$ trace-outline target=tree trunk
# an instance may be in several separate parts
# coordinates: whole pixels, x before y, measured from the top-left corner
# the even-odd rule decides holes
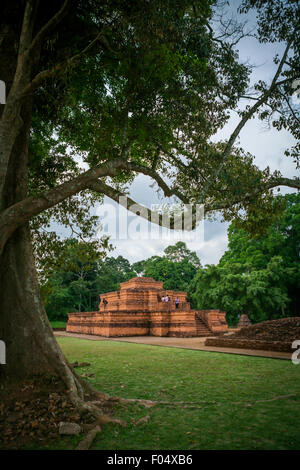
[[[28,379],[40,379],[54,377],[60,380],[65,387],[68,398],[76,405],[79,411],[88,412],[94,415],[100,423],[115,422],[121,422],[102,415],[101,411],[94,404],[84,401],[87,397],[97,393],[72,370],[56,341],[41,300],[30,236],[30,230],[28,224],[24,224],[14,231],[8,240],[0,257],[0,340],[5,341],[6,351],[6,364],[0,366],[0,392],[5,394],[12,383],[15,391],[21,390],[17,387]],[[13,144],[6,141],[11,137],[4,135],[0,143],[1,149],[11,149],[7,165],[2,168],[5,179],[1,181],[0,208],[4,210],[12,206],[27,197],[28,165],[28,151],[33,101],[33,97],[29,95],[23,99],[19,109],[14,111],[18,116],[12,123],[11,134],[15,135]],[[24,80],[30,80],[36,57],[27,66],[23,76]],[[15,67],[12,67],[5,81],[9,86],[12,82]],[[0,225],[0,236],[3,231],[7,222],[3,219],[4,228]],[[98,392],[98,397],[104,400],[108,397]],[[12,49],[15,44],[11,41],[7,43]],[[9,47],[6,54],[9,58]]]
[[[59,376],[68,390],[72,400],[83,399],[83,390],[78,377],[73,374],[57,343],[44,309],[40,295],[30,237],[29,225],[22,225],[10,237],[0,258],[0,339],[6,343],[6,364],[0,367],[0,379],[1,389],[7,382],[19,382],[27,378],[32,378],[38,376]],[[24,199],[27,195],[28,165],[28,151],[33,100],[31,95],[22,101],[19,119],[23,126],[18,130],[9,160],[0,207],[7,208]],[[30,76],[30,66],[26,74]],[[5,141],[0,143],[5,146]]]
[[[4,394],[7,386],[13,385],[14,389],[27,380],[37,379],[41,382],[49,383],[49,379],[59,380],[65,387],[67,396],[77,408],[80,414],[89,412],[100,424],[112,423],[123,424],[120,420],[104,415],[97,405],[86,400],[92,396],[101,400],[99,404],[111,399],[105,394],[94,390],[73,371],[69,365],[56,341],[41,300],[31,245],[29,228],[24,226],[15,232],[7,244],[1,258],[0,273],[1,296],[0,301],[0,337],[6,344],[6,364],[0,367],[0,392]]]
[[[7,364],[1,368],[1,379],[17,380],[36,375],[59,375],[67,367],[66,362],[53,334],[52,329],[46,315],[40,296],[36,275],[28,227],[21,227],[14,234],[7,243],[1,260],[0,271],[1,294],[0,305],[0,338],[6,343],[6,350]]]

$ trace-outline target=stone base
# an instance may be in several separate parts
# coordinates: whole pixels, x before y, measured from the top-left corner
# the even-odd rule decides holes
[[[108,337],[148,335],[155,336],[176,336],[180,337],[195,336],[195,317],[193,312],[180,311],[172,312],[153,312],[149,313],[137,311],[134,312],[121,311],[117,312],[99,314],[99,312],[75,313],[69,314],[69,319],[67,324],[66,331],[69,332],[98,335]]]
[[[123,311],[102,313],[96,312],[89,312],[71,313],[68,315],[69,319],[65,331],[69,332],[103,336],[108,337],[139,336],[147,335],[156,336],[185,337],[193,337],[198,336],[196,322],[196,311],[180,311],[176,310],[171,312],[143,312],[139,311],[131,312]],[[212,311],[215,323],[216,312]],[[220,324],[216,327],[220,330]]]

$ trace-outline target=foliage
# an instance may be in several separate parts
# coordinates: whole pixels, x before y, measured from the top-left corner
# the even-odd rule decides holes
[[[128,280],[136,276],[136,274],[133,268],[130,264],[128,260],[121,256],[115,257],[109,257],[102,261],[98,262],[98,269],[97,286],[99,294],[107,292],[115,291],[120,289],[120,283]]]
[[[298,77],[299,57],[296,2],[264,1],[245,0],[239,10],[239,21],[234,21],[220,4],[209,1],[165,1],[114,2],[76,1],[45,35],[47,40],[39,42],[40,56],[33,48],[26,64],[38,72],[35,79],[27,85],[35,94],[29,145],[28,194],[37,198],[50,188],[56,191],[40,211],[26,215],[26,221],[35,217],[31,224],[37,238],[40,233],[37,228],[48,225],[51,220],[85,230],[89,220],[82,208],[101,201],[106,188],[97,189],[85,181],[70,194],[62,195],[61,183],[74,180],[83,173],[82,162],[91,170],[104,162],[115,162],[118,158],[139,164],[142,171],[152,172],[161,189],[165,190],[158,177],[162,172],[171,183],[171,193],[186,203],[204,202],[207,213],[222,210],[226,221],[238,217],[247,229],[256,233],[265,229],[282,208],[270,211],[272,188],[281,183],[297,187],[298,179],[281,178],[279,171],[272,174],[267,167],[263,172],[255,166],[253,158],[235,144],[240,130],[255,115],[291,132],[295,138],[299,137],[298,113],[289,97],[294,93],[293,80]],[[263,82],[256,82],[253,96],[247,89],[252,69],[249,65],[240,63],[238,53],[239,40],[251,34],[243,28],[243,16],[253,9],[257,11],[257,29],[252,35],[262,42],[287,42],[287,49],[281,64],[279,57],[273,57],[278,69],[270,86]],[[1,15],[18,38],[14,25],[22,23],[23,5],[4,1]],[[128,168],[107,173],[104,179],[111,177],[111,189],[125,192],[136,174]],[[215,134],[229,121],[231,110],[236,110],[242,119],[227,142],[215,142]],[[43,9],[37,8],[35,23],[37,30],[60,9],[57,1]],[[286,151],[296,159],[296,149]],[[15,61],[18,52],[10,51]],[[245,107],[240,101],[249,98]],[[96,175],[92,179],[94,183],[99,179]],[[6,55],[1,63],[6,64]]]
[[[59,256],[54,258],[51,264],[49,259],[45,259],[44,272],[48,275],[41,287],[41,292],[49,319],[54,320],[67,320],[67,312],[76,311],[90,311],[97,308],[99,301],[99,294],[97,281],[98,269],[98,262],[104,255],[104,251],[99,251],[99,247],[94,243],[79,242],[77,239],[70,239],[60,243],[60,251]]]
[[[291,97],[294,93],[294,82],[299,76],[299,32],[296,2],[244,0],[238,11],[240,22],[232,19],[221,4],[210,1],[140,1],[78,2],[53,2],[42,9],[38,5],[30,21],[27,40],[32,47],[20,43],[23,37],[18,30],[29,2],[1,2],[1,27],[5,24],[2,41],[0,73],[9,86],[15,84],[3,111],[12,107],[19,115],[26,96],[32,92],[34,96],[29,143],[29,162],[24,161],[24,179],[27,189],[18,204],[24,206],[27,195],[44,204],[31,204],[29,211],[20,210],[22,220],[14,220],[10,233],[21,224],[30,220],[35,239],[39,239],[41,226],[46,227],[53,221],[83,232],[83,236],[91,235],[92,226],[85,208],[103,200],[103,194],[126,192],[136,173],[128,163],[139,165],[138,170],[152,176],[166,195],[170,193],[183,202],[205,204],[207,214],[220,210],[226,220],[238,219],[251,233],[266,231],[268,225],[283,209],[275,205],[271,188],[283,184],[299,188],[299,179],[282,178],[278,171],[272,174],[268,168],[262,171],[254,165],[254,157],[235,145],[240,131],[255,114],[279,129],[287,129],[295,138],[299,139],[299,115]],[[287,45],[282,58],[275,56],[273,61],[278,68],[270,84],[259,81],[248,91],[252,66],[239,62],[238,41],[251,34],[260,42],[281,42]],[[215,141],[216,134],[228,121],[232,110],[237,110],[241,120],[227,142]],[[95,172],[89,182],[83,177],[78,185],[72,184],[84,175],[83,167],[96,170],[103,162],[112,164],[101,181]],[[250,34],[243,26],[243,17],[254,10],[257,14],[257,28]],[[14,73],[14,65],[7,67],[8,61],[22,61],[22,49],[29,51],[19,79]],[[3,116],[3,138],[9,134],[5,129],[17,125],[18,120],[8,111]],[[286,154],[297,159],[297,147],[286,150]],[[124,161],[125,169],[117,170],[117,159]],[[47,248],[48,240],[45,236],[38,242]],[[51,17],[52,26],[42,28]],[[11,203],[11,220],[15,218],[15,212]],[[104,180],[112,185],[109,189],[103,186]],[[4,162],[4,178],[8,167]],[[166,180],[171,182],[166,192]],[[65,12],[59,16],[60,6]],[[7,164],[12,156],[6,155]],[[46,193],[52,189],[51,197]]]
[[[220,266],[208,266],[205,270],[198,272],[193,282],[194,291],[192,297],[199,308],[206,309],[217,308],[227,312],[227,320],[229,324],[235,324],[242,313],[246,313],[253,322],[257,322],[280,317],[285,315],[285,310],[290,300],[287,294],[287,288],[283,282],[290,273],[290,270],[284,269],[282,258],[274,256],[264,269],[255,269],[249,266],[239,264]]]
[[[67,320],[67,313],[75,311],[94,311],[98,309],[99,303],[99,294],[120,289],[120,283],[128,280],[136,275],[130,265],[129,261],[121,256],[102,259],[104,254],[96,250],[91,246],[74,240],[68,240],[62,245],[64,256],[59,259],[48,278],[41,287],[41,291],[47,314],[50,320]]]
[[[177,263],[184,261],[186,261],[190,264],[197,269],[201,268],[201,263],[196,253],[188,249],[184,242],[179,241],[174,245],[168,246],[164,251],[166,259],[169,261]]]
[[[256,13],[257,25],[256,36],[260,43],[285,43],[290,45],[291,50],[283,65],[283,69],[279,87],[273,91],[267,102],[263,105],[259,111],[258,116],[261,120],[266,122],[271,126],[278,130],[285,129],[291,133],[295,140],[295,143],[291,149],[286,149],[285,155],[293,158],[299,169],[300,130],[299,125],[299,106],[293,102],[292,98],[299,87],[298,81],[300,72],[300,63],[299,59],[300,49],[299,6],[299,2],[292,0],[285,0],[284,2],[279,0],[243,0],[239,9],[242,14],[247,13],[251,10]],[[267,84],[261,80],[254,85],[255,94],[266,93],[267,89]],[[280,62],[280,58],[277,53],[272,60],[277,66]]]
[[[196,253],[188,249],[185,243],[178,241],[175,245],[167,247],[164,251],[165,254],[162,257],[154,256],[144,261],[134,263],[132,267],[138,273],[143,273],[144,276],[151,277],[158,281],[163,281],[164,288],[167,289],[187,291],[190,283],[197,271],[202,266]]]
[[[69,14],[68,22],[75,31],[75,41],[69,45],[69,39],[61,25],[50,48],[43,47],[42,61],[47,65],[49,61],[57,60],[56,54],[60,52],[61,44],[65,45],[65,53],[74,46],[77,53],[83,40],[101,30],[101,38],[91,53],[79,58],[75,64],[68,62],[67,67],[43,88],[37,89],[30,141],[29,194],[35,195],[77,176],[82,172],[82,161],[90,168],[119,157],[140,163],[162,167],[158,157],[162,146],[166,151],[179,144],[175,134],[180,127],[186,126],[186,118],[193,112],[194,126],[204,120],[205,106],[198,94],[218,82],[213,66],[208,66],[208,57],[211,47],[211,41],[206,32],[205,23],[211,14],[210,1],[185,1],[166,2],[162,8],[161,1],[141,1],[130,4],[126,1],[115,1],[105,5],[98,2],[79,2]],[[80,209],[102,201],[103,194],[84,189],[79,198],[74,195],[68,203],[63,202],[43,212],[43,217],[36,217],[32,223],[37,239],[41,233],[36,229],[54,220],[60,224],[73,227],[80,232],[90,225],[86,212]],[[130,171],[114,174],[112,188],[123,189],[133,180],[134,175]],[[231,80],[230,72],[226,70],[225,75]],[[193,8],[197,8],[197,18],[193,14]],[[221,119],[222,105],[218,112]],[[42,244],[46,247],[44,238]]]
[[[279,196],[286,205],[286,210],[280,219],[271,226],[266,237],[250,239],[246,232],[232,224],[229,229],[229,243],[228,250],[223,256],[217,266],[211,265],[202,270],[198,271],[192,283],[191,292],[194,305],[202,309],[215,308],[221,309],[227,312],[227,318],[230,323],[236,323],[240,314],[247,313],[253,322],[299,314],[299,305],[298,294],[300,286],[299,242],[300,238],[300,194],[291,194],[283,197]]]

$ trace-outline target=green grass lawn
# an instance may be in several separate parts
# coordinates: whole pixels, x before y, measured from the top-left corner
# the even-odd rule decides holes
[[[64,328],[66,327],[66,323],[68,322],[65,321],[50,321],[50,323],[53,329],[54,328]]]
[[[91,366],[76,370],[80,373],[95,372],[95,377],[88,379],[93,386],[109,394],[129,398],[140,398],[172,402],[197,402],[198,406],[185,405],[169,406],[161,405],[147,409],[139,405],[130,405],[126,408],[119,406],[116,410],[116,414],[128,423],[126,429],[116,425],[106,425],[93,443],[92,449],[137,449],[185,449],[300,449],[300,365],[294,365],[290,361],[152,346],[111,341],[93,341],[71,338],[58,338],[59,343],[68,359],[72,362],[77,360],[90,362]],[[55,448],[73,448],[81,438],[61,439]],[[132,417],[136,420],[150,414],[148,423],[137,425],[132,424]],[[294,395],[287,398],[272,399],[283,395]]]

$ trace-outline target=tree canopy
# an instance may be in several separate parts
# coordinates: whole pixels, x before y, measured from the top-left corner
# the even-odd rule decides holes
[[[208,2],[171,1],[105,2],[55,1],[41,9],[36,1],[20,2],[1,2],[1,12],[3,35],[3,57],[0,73],[7,85],[8,94],[1,121],[0,132],[11,137],[10,142],[1,152],[4,185],[10,149],[18,132],[17,117],[25,98],[34,92],[29,146],[28,189],[15,205],[11,202],[2,215],[2,246],[17,227],[30,220],[32,228],[36,229],[54,219],[63,224],[80,227],[86,236],[91,225],[84,207],[101,200],[105,194],[114,199],[127,192],[128,186],[138,172],[152,177],[165,196],[173,196],[182,203],[204,203],[206,214],[220,210],[226,220],[237,219],[254,233],[263,230],[282,208],[278,199],[274,202],[272,188],[283,184],[299,189],[299,178],[285,179],[278,171],[272,174],[269,169],[259,170],[252,157],[236,144],[241,130],[255,114],[279,129],[285,128],[299,139],[298,112],[290,98],[294,92],[293,84],[299,73],[299,52],[296,2],[265,2],[245,0],[239,10],[241,17],[254,8],[257,12],[258,22],[255,34],[259,42],[285,41],[286,47],[282,57],[274,57],[277,69],[271,83],[258,82],[247,92],[252,67],[238,62],[238,41],[248,34],[243,25],[227,18],[218,5]],[[227,122],[233,109],[238,111],[241,120],[227,142],[216,142],[212,138]],[[7,53],[17,61],[17,74],[8,65]],[[20,42],[17,53],[11,46],[13,37]],[[148,219],[152,215],[148,209],[140,214]],[[295,159],[296,148],[285,151]],[[18,38],[18,29],[22,26],[22,35]]]

